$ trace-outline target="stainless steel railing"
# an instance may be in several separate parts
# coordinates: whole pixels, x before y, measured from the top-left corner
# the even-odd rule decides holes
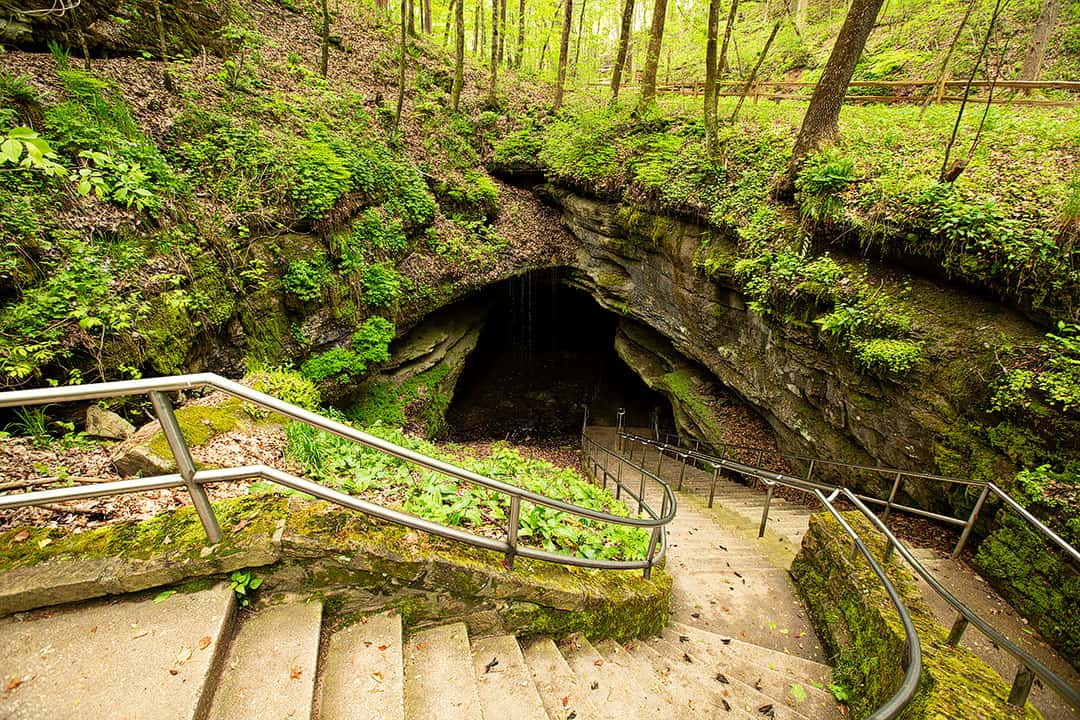
[[[810,482],[815,470],[825,467],[833,467],[873,474],[889,478],[892,482],[887,499],[861,493],[857,495],[863,502],[884,507],[885,518],[895,510],[964,528],[952,554],[953,559],[959,556],[969,539],[973,528],[989,496],[993,496],[1016,512],[1043,537],[1062,551],[1074,562],[1080,563],[1080,552],[1034,516],[994,483],[903,470],[895,468],[863,465],[781,452],[737,444],[720,443],[712,447],[720,453],[719,458],[726,459],[729,454],[756,454],[756,462],[748,463],[761,468],[764,458],[777,458],[789,462],[804,464],[805,471],[801,476],[802,480]],[[895,502],[904,480],[923,480],[951,485],[960,485],[980,488],[978,497],[971,511],[966,518],[958,518]],[[660,433],[659,441],[693,451],[693,456],[706,460],[717,456],[702,452],[698,439],[693,440],[694,448],[684,448],[680,437],[672,433]],[[833,487],[828,484],[818,483],[822,487]]]
[[[609,569],[642,569],[648,578],[652,567],[661,561],[666,550],[665,527],[675,515],[675,499],[669,488],[664,494],[662,511],[657,513],[643,501],[639,506],[645,517],[622,516],[587,508],[510,485],[404,448],[211,373],[16,391],[0,393],[0,407],[94,400],[119,396],[148,395],[179,470],[174,474],[109,482],[88,486],[42,490],[0,496],[0,510],[72,500],[84,499],[186,486],[210,543],[219,543],[223,535],[203,486],[213,483],[260,478],[347,508],[421,531],[504,554],[509,568],[517,556],[574,566]],[[371,503],[272,467],[261,465],[208,470],[196,469],[167,392],[213,389],[442,475],[499,492],[510,499],[504,540],[483,536]],[[639,560],[590,559],[521,545],[518,541],[521,502],[528,502],[589,520],[641,528],[652,532],[647,555]]]
[[[682,459],[683,466],[676,489],[680,491],[687,462],[693,460],[713,468],[708,505],[713,505],[720,470],[730,471],[761,481],[767,488],[758,536],[764,535],[774,488],[778,484],[814,495],[834,517],[840,518],[831,501],[841,495],[859,510],[886,539],[885,560],[895,551],[959,614],[946,640],[950,646],[957,646],[970,623],[1017,660],[1018,666],[1008,699],[1009,705],[1024,706],[1036,677],[1073,707],[1080,709],[1080,693],[1038,660],[996,630],[984,619],[958,599],[921,564],[885,524],[888,510],[903,508],[892,503],[896,486],[881,518],[869,509],[865,497],[845,487],[810,480],[811,467],[802,479],[722,457],[714,456],[661,441],[621,432],[619,436],[620,450],[628,442],[632,443],[628,457],[633,461],[634,443],[642,446],[642,456],[639,462],[643,465],[647,448],[654,447],[658,454],[658,475],[666,454]],[[972,515],[976,516],[989,492],[994,492],[1038,528],[1045,530],[1046,535],[1067,550],[1070,557],[1078,557],[1075,549],[1047,528],[1005,493],[991,483],[986,483]],[[849,530],[855,544],[853,554],[861,541]],[[932,478],[937,477],[909,472],[907,475]],[[956,481],[965,484],[977,484],[972,481]],[[971,520],[964,530],[970,532]]]

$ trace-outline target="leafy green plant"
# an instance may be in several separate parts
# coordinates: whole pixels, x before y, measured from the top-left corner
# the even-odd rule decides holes
[[[394,336],[394,324],[382,317],[372,317],[365,321],[352,337],[348,348],[336,348],[312,357],[302,365],[301,371],[304,376],[315,382],[331,379],[357,379],[363,376],[371,363],[384,362],[390,359],[388,347]]]
[[[254,592],[263,584],[263,579],[255,576],[252,570],[239,570],[232,573],[230,577],[230,588],[235,594],[237,600],[242,608],[249,607],[253,601]]]
[[[19,433],[31,437],[37,446],[46,446],[51,443],[52,438],[48,430],[48,419],[44,409],[36,407],[20,407],[15,410],[16,421],[10,428]]]
[[[801,215],[815,225],[834,225],[842,219],[844,204],[842,193],[856,179],[854,175],[854,161],[842,155],[838,148],[830,148],[807,158],[795,181]]]
[[[323,290],[332,283],[332,271],[329,263],[324,255],[318,255],[312,259],[299,259],[291,261],[281,280],[284,288],[302,302],[313,302],[319,300],[322,296]]]
[[[401,277],[391,265],[384,263],[377,263],[365,267],[362,272],[363,301],[368,305],[374,307],[383,307],[394,304],[400,296],[401,284]]]
[[[301,218],[308,220],[319,220],[324,218],[334,206],[340,197],[351,187],[351,173],[345,161],[324,141],[316,139],[303,142],[297,147],[291,161],[293,178],[289,191],[289,196],[294,203]]]
[[[67,169],[58,161],[58,157],[46,141],[34,130],[24,127],[15,127],[8,131],[0,144],[0,165],[10,165],[29,170],[37,170],[51,176],[62,176],[67,174]]]

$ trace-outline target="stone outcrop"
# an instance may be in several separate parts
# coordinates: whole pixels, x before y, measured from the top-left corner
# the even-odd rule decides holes
[[[923,328],[927,360],[899,384],[857,373],[841,354],[824,344],[815,326],[804,323],[775,324],[765,321],[747,305],[734,283],[708,278],[695,267],[695,257],[705,237],[723,253],[726,240],[702,226],[675,219],[648,215],[608,201],[590,199],[549,186],[544,192],[562,207],[564,222],[581,243],[575,263],[574,284],[592,294],[601,304],[660,333],[675,351],[696,363],[757,410],[773,428],[782,450],[874,466],[881,465],[924,471],[935,468],[940,440],[963,421],[965,395],[972,372],[972,348],[986,348],[983,338],[996,331],[1023,334],[1027,325],[1015,314],[961,293],[913,280],[913,302],[919,303],[919,317],[934,326]],[[902,490],[927,506],[941,506],[942,497],[938,485],[922,487],[908,481]],[[875,472],[845,476],[845,482],[880,491],[888,481]],[[697,426],[710,440],[706,427]]]

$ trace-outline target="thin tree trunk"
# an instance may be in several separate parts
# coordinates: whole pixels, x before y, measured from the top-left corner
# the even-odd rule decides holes
[[[499,30],[498,53],[498,62],[501,66],[504,62],[504,56],[506,31],[507,9],[507,0],[499,0],[500,7],[499,14]]]
[[[786,199],[794,196],[794,178],[804,157],[821,143],[834,138],[838,130],[838,118],[851,77],[875,22],[884,0],[853,0],[829,57],[821,78],[815,88],[795,143],[788,171],[776,188],[777,195]]]
[[[580,56],[582,38],[583,22],[586,6],[586,0],[581,0],[581,7],[579,13],[579,18],[576,42],[575,56],[573,66],[572,77],[577,78],[578,67]]]
[[[477,9],[479,20],[479,26],[480,48],[479,56],[482,57],[486,55],[487,45],[486,15],[483,11],[482,7],[483,3],[482,0],[477,0]]]
[[[641,94],[639,100],[638,109],[643,110],[655,101],[656,89],[656,79],[662,43],[667,10],[667,0],[655,0],[648,46],[646,53],[646,62],[642,82]]]
[[[709,4],[707,24],[707,37],[705,67],[704,102],[704,118],[706,133],[707,150],[710,155],[715,154],[717,147],[717,107],[715,102],[717,73],[717,38],[719,15],[719,0],[710,0]]]
[[[561,106],[563,97],[566,73],[566,68],[569,51],[569,40],[572,24],[573,0],[566,0],[563,25],[560,46],[560,54],[558,63],[557,84],[553,110],[557,112]]]
[[[537,73],[543,70],[546,51],[549,45],[551,34],[558,19],[562,11],[564,0],[559,0],[555,13],[547,31],[540,56]]]
[[[444,36],[442,43],[443,47],[447,45],[449,40],[451,29],[455,20],[455,11],[458,1],[459,0],[450,0],[446,20]]]
[[[84,68],[88,72],[92,70],[91,59],[86,39],[81,27],[76,27],[77,36],[78,38],[84,61]]]
[[[1021,80],[1037,80],[1041,71],[1047,48],[1057,24],[1061,9],[1061,0],[1043,0],[1039,15],[1033,30],[1031,41],[1023,62],[1019,78]]]
[[[425,34],[429,35],[433,34],[433,24],[431,0],[423,0],[422,9],[423,7],[424,21],[424,30]]]
[[[329,34],[330,22],[328,0],[321,0],[321,14],[322,12],[320,58],[319,73],[322,78],[326,78],[328,69],[329,41]]]
[[[497,73],[499,60],[499,47],[500,43],[499,22],[499,14],[500,0],[492,0],[492,34],[491,41],[490,70],[488,94],[488,102],[491,106],[496,104]]]
[[[621,83],[623,67],[627,60],[632,25],[634,6],[634,0],[624,0],[618,48],[615,63],[612,70],[611,89],[613,100],[617,100]]]
[[[408,0],[407,7],[407,22],[408,34],[414,37],[416,36],[415,15],[415,0]]]
[[[932,100],[940,103],[944,94],[944,88],[950,74],[949,70],[953,53],[964,29],[975,7],[979,4],[980,0],[971,0],[968,5],[943,59],[938,75],[938,79],[934,91],[925,98],[922,107],[921,114]]]
[[[166,45],[164,25],[161,12],[160,0],[154,0],[153,4],[158,37],[159,51],[159,59],[164,62],[167,60],[166,53]],[[173,85],[171,75],[167,67],[166,67],[163,73],[163,82],[167,91],[173,92]],[[79,35],[80,41],[84,55],[84,60],[89,70],[89,57],[85,42],[85,37],[79,28]]]
[[[736,17],[739,0],[732,0],[726,23],[725,30],[718,60],[719,65],[717,71],[719,76],[724,76],[730,72],[730,68],[727,57],[729,43],[731,39]]]
[[[478,2],[475,8],[474,14],[473,39],[473,55],[475,56],[479,54],[479,49],[481,20],[480,3]]]
[[[394,120],[393,129],[395,130],[399,127],[402,113],[405,91],[406,66],[407,46],[407,28],[408,0],[401,0],[400,4],[401,16],[400,45],[399,78],[398,76],[399,84],[397,102]]]
[[[518,33],[514,63],[515,69],[521,69],[523,62],[525,39],[525,8],[526,10],[525,0],[519,0],[518,15]]]
[[[950,168],[949,163],[951,152],[956,140],[961,122],[971,90],[971,85],[985,54],[995,26],[1001,12],[1004,0],[997,0],[990,22],[983,39],[981,47],[968,79],[950,138],[946,146],[943,162],[939,176],[939,182],[950,182],[956,178],[964,168],[960,162],[956,168]]]
[[[464,7],[464,0],[452,0],[454,12],[455,30],[455,65],[452,89],[451,105],[454,112],[458,111],[461,92],[463,87],[463,71],[465,48]]]
[[[748,93],[756,80],[757,75],[777,34],[781,24],[781,20],[777,20],[774,24],[771,33],[758,58],[745,84],[741,94],[729,122],[734,123]]]

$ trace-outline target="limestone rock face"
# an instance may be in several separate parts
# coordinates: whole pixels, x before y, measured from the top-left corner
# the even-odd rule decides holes
[[[94,405],[87,407],[86,418],[86,431],[88,435],[101,438],[121,440],[130,437],[136,430],[133,425],[117,414]]]
[[[927,338],[927,361],[900,384],[856,373],[848,361],[820,340],[816,326],[803,323],[781,325],[767,322],[747,305],[734,282],[708,278],[694,266],[694,257],[709,229],[680,220],[637,213],[632,218],[625,207],[611,202],[591,199],[549,186],[544,191],[563,208],[563,221],[580,242],[573,282],[603,305],[658,332],[674,350],[708,370],[713,377],[750,404],[767,420],[785,452],[816,456],[872,466],[880,465],[933,472],[936,442],[964,417],[954,392],[956,373],[970,373],[971,345],[978,327],[1015,329],[1021,324],[1014,316],[977,299],[932,286],[917,287],[920,314],[935,322],[934,333]],[[885,490],[892,480],[870,470],[856,473],[835,470],[832,477],[869,490]],[[942,507],[943,498],[939,486],[906,481],[902,490],[930,507]],[[725,239],[713,231],[708,240],[722,252]],[[711,440],[708,423],[688,423]],[[623,332],[620,353],[626,357],[632,346]],[[826,479],[829,469],[814,470]],[[957,302],[963,303],[963,313],[956,313]]]

